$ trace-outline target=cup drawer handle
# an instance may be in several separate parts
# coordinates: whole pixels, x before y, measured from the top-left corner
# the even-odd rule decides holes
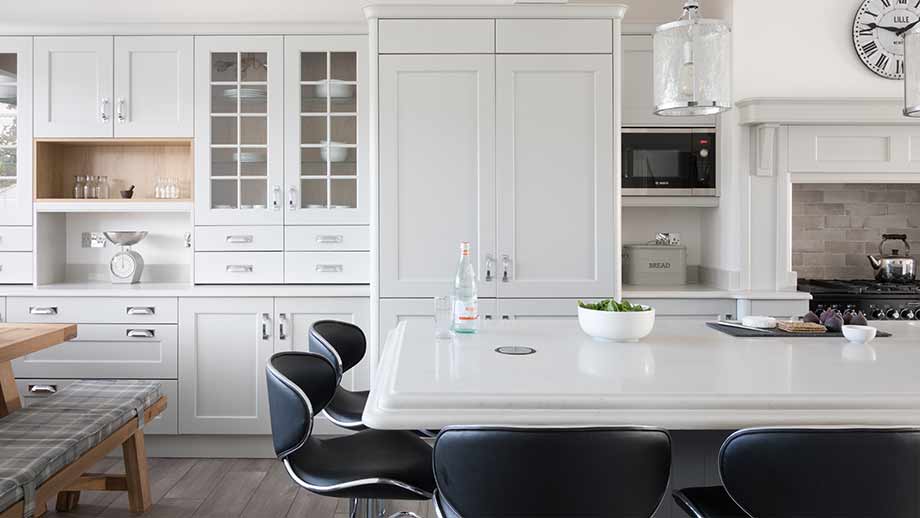
[[[317,243],[322,244],[339,244],[343,243],[344,239],[344,235],[317,235],[315,239]]]
[[[232,244],[248,244],[253,242],[254,238],[252,235],[227,235],[226,238],[226,242]]]
[[[127,337],[134,338],[155,338],[155,330],[151,329],[128,329],[126,332]]]
[[[29,308],[29,313],[33,315],[42,315],[46,316],[51,315],[58,315],[58,308],[53,306],[47,307],[33,306]]]
[[[339,273],[343,272],[344,268],[343,264],[317,264],[315,267],[315,271],[319,273]]]
[[[126,311],[127,315],[138,316],[150,316],[155,315],[156,312],[155,307],[135,307],[129,306]]]
[[[253,273],[253,265],[226,265],[226,272],[231,273]]]
[[[58,392],[57,385],[49,384],[38,384],[32,385],[31,383],[28,387],[28,392],[31,394],[40,394],[49,395]]]

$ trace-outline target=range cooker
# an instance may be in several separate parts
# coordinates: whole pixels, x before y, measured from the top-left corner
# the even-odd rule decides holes
[[[844,312],[850,311],[863,313],[868,320],[920,320],[920,283],[897,284],[880,282],[872,280],[811,280],[803,279],[798,281],[798,290],[812,294],[813,298],[810,304],[810,310],[818,314],[828,309],[834,309]]]

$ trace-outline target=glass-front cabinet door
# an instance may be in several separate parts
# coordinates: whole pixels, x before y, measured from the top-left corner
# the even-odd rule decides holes
[[[285,40],[285,157],[285,224],[368,224],[367,151],[367,89],[364,79],[367,70],[366,53],[366,38],[362,36],[287,36]]]
[[[283,142],[283,37],[255,36],[235,37],[215,36],[196,38],[196,103],[196,182],[196,225],[248,225],[281,224],[283,220],[283,160],[282,156]]]
[[[32,224],[32,142],[32,39],[27,37],[2,37],[0,41],[0,225],[28,226]]]

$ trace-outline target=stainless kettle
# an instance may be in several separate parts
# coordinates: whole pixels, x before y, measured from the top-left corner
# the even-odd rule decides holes
[[[910,256],[910,247],[905,234],[883,234],[883,239],[879,246],[880,256],[876,257],[869,254],[868,258],[872,266],[876,271],[876,280],[888,283],[909,283],[914,281],[916,277],[916,260]],[[886,255],[883,249],[886,241],[902,241],[905,246],[905,251],[902,255],[899,249],[892,249],[891,255]]]

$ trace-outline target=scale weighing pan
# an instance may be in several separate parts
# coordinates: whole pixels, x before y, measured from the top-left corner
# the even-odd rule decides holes
[[[109,241],[116,245],[123,246],[131,246],[136,244],[142,240],[148,235],[148,231],[108,231],[103,233]]]

